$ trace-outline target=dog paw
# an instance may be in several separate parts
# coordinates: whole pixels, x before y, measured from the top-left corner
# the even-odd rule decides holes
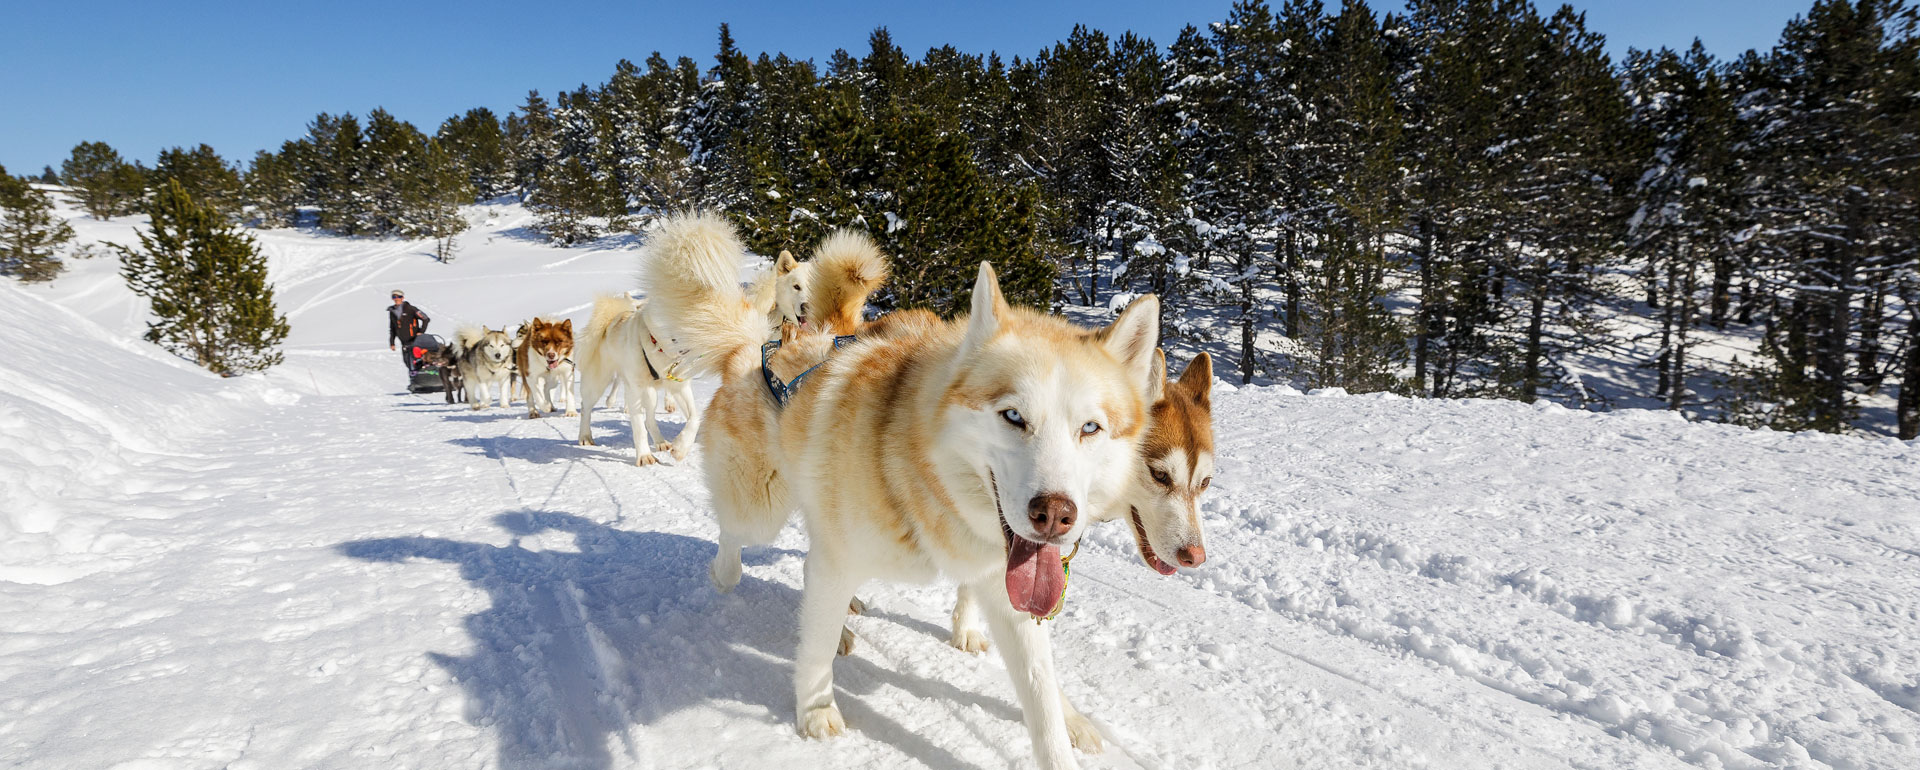
[[[574,409],[570,409],[565,411],[563,416],[568,417],[579,417],[579,412]]]
[[[850,629],[843,627],[837,652],[838,656],[848,656],[855,650],[855,636]]]
[[[989,650],[990,644],[987,634],[976,628],[966,628],[964,629],[955,629],[950,640],[952,646],[963,651],[971,653],[984,653]]]
[[[742,577],[742,566],[736,561],[723,565],[721,558],[717,557],[710,565],[709,570],[710,579],[718,592],[723,594],[730,593],[738,584]]]
[[[597,443],[589,436],[587,437],[582,437],[579,441],[579,446],[597,446]]]
[[[641,452],[636,459],[636,466],[643,467],[650,466],[658,463],[659,461],[654,455],[649,452]]]
[[[837,706],[831,704],[811,709],[801,717],[799,727],[802,735],[809,738],[822,740],[843,735],[846,730],[845,722]]]
[[[483,404],[478,404],[470,406],[473,411],[480,411],[487,408],[487,406]]]
[[[671,456],[677,461],[684,461],[687,457],[690,451],[687,444],[681,444],[671,448]]]
[[[1068,714],[1066,721],[1067,732],[1072,746],[1079,751],[1090,754],[1096,754],[1104,752],[1104,742],[1097,729],[1086,717],[1076,712]]]
[[[674,444],[669,441],[662,441],[655,445],[651,451],[658,452],[672,452],[674,449]]]
[[[856,597],[849,602],[848,615],[860,615],[865,613],[867,609],[866,605]]]

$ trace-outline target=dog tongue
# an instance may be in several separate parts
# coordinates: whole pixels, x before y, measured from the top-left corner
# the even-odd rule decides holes
[[[1009,598],[1015,609],[1034,616],[1047,616],[1059,605],[1065,589],[1066,579],[1058,548],[1052,545],[1041,545],[1016,536],[1012,538],[1012,545],[1008,552],[1008,562],[1006,572],[1006,586]]]

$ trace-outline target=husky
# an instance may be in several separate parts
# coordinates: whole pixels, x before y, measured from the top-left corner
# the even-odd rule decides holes
[[[675,340],[657,325],[648,322],[645,303],[622,296],[596,296],[591,316],[578,343],[576,364],[581,374],[580,446],[595,446],[591,431],[591,414],[596,401],[617,382],[624,390],[636,449],[636,466],[656,464],[655,451],[670,451],[674,460],[685,460],[699,432],[701,412],[695,408],[695,397],[691,382],[684,372],[687,357]],[[668,406],[678,404],[687,420],[675,443],[664,440],[655,417],[656,399],[663,397]],[[642,449],[640,428],[643,417],[647,442]]]
[[[566,417],[578,416],[573,395],[574,365],[574,339],[571,318],[555,323],[536,317],[522,327],[524,333],[515,345],[515,365],[527,388],[528,419],[539,419],[554,409],[553,394],[558,392],[558,402]]]
[[[1064,708],[1054,677],[1048,627],[1032,620],[1051,615],[1064,599],[1063,549],[1076,544],[1093,513],[1115,504],[1123,492],[1146,425],[1145,393],[1158,327],[1158,302],[1151,294],[1135,301],[1108,327],[1093,331],[1005,301],[991,265],[980,264],[967,317],[949,322],[918,316],[836,349],[835,335],[858,331],[859,310],[885,273],[817,274],[808,297],[819,324],[761,362],[761,319],[731,276],[741,245],[729,224],[713,214],[674,217],[657,233],[642,263],[641,282],[680,337],[723,382],[708,409],[709,435],[704,470],[722,535],[709,575],[719,590],[730,591],[742,578],[741,547],[771,541],[797,506],[809,534],[794,681],[796,720],[802,735],[827,739],[846,730],[832,690],[832,665],[854,591],[871,578],[926,582],[945,575],[971,590],[1013,680],[1037,759],[1043,768],[1076,768]],[[800,375],[804,384],[781,405],[768,381]]]
[[[465,384],[465,393],[474,411],[486,408],[494,393],[498,393],[499,407],[506,408],[509,404],[509,392],[512,384],[514,349],[513,338],[504,330],[468,326],[460,329],[456,334],[455,345],[459,373]]]
[[[1094,516],[1095,524],[1126,518],[1142,563],[1163,575],[1173,575],[1178,569],[1159,555],[1171,554],[1180,567],[1195,568],[1206,562],[1204,535],[1198,516],[1198,498],[1211,486],[1213,467],[1213,443],[1210,406],[1211,358],[1203,352],[1190,362],[1177,382],[1167,382],[1165,355],[1156,349],[1147,397],[1151,402],[1147,427],[1132,469],[1130,486],[1119,502]],[[989,646],[976,597],[964,584],[957,592],[949,644],[964,651],[982,654]],[[1061,699],[1072,745],[1087,752],[1100,752],[1104,743],[1091,722],[1078,712],[1062,692]],[[843,631],[842,648],[851,650],[853,634]]]
[[[434,350],[428,351],[423,358],[426,364],[434,367],[439,371],[443,384],[443,392],[448,405],[454,404],[459,399],[464,398],[464,382],[460,372],[458,350],[455,346],[450,345]]]
[[[750,290],[754,307],[766,317],[766,340],[779,339],[783,325],[792,325],[805,329],[808,319],[808,288],[812,274],[813,262],[799,262],[790,251],[782,250],[773,264],[757,278]]]

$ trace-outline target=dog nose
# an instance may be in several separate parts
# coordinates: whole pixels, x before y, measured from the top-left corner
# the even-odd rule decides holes
[[[1204,547],[1200,545],[1189,545],[1176,548],[1176,557],[1180,565],[1191,568],[1198,566],[1206,561],[1206,555]]]
[[[802,301],[799,306],[799,313],[803,316],[809,315],[810,303]]]
[[[1028,512],[1029,520],[1036,532],[1043,537],[1054,537],[1064,535],[1071,530],[1077,515],[1077,505],[1064,495],[1053,493],[1044,493],[1035,496],[1029,501]]]

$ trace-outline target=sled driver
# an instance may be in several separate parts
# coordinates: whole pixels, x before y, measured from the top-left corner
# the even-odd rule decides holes
[[[396,349],[396,341],[405,347],[397,348],[402,354],[402,358],[409,371],[413,370],[415,362],[413,349],[415,338],[424,333],[430,321],[429,315],[406,301],[404,291],[395,288],[391,294],[392,304],[388,307],[389,323],[389,350]]]

